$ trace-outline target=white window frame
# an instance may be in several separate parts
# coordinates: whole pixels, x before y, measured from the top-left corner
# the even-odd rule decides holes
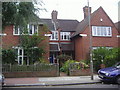
[[[19,33],[15,33],[16,29],[14,25],[13,28],[13,35],[20,35],[20,30],[19,25],[17,28],[17,32]]]
[[[59,36],[58,31],[51,31],[52,33],[50,39],[51,40],[58,40],[58,34]]]
[[[92,26],[92,36],[96,36],[105,37],[111,37],[112,35],[112,28],[109,26]]]
[[[38,34],[38,27],[39,26],[33,24],[29,24],[27,25],[28,33],[27,35],[30,35]],[[13,35],[20,35],[20,30],[19,25],[17,29],[18,31],[18,33],[15,33],[16,29],[14,25],[13,27]],[[30,33],[30,27],[28,26],[32,25],[32,33]],[[21,35],[26,35],[26,34],[21,33],[23,34]],[[35,25],[36,26],[36,30],[35,27]]]
[[[36,25],[32,24],[28,24],[28,34],[31,35],[38,34],[38,26]],[[30,25],[32,26],[32,33],[30,33]],[[36,26],[36,28],[34,27]]]
[[[23,48],[21,47],[12,47],[17,50],[17,60],[16,60],[18,63],[18,65],[23,65],[24,63],[24,58],[28,56],[25,56],[24,53],[25,52]],[[27,58],[27,66],[29,64],[29,60]],[[22,51],[20,56],[20,49]],[[21,59],[21,64],[20,61],[20,57]]]
[[[70,32],[60,32],[60,38],[61,40],[65,40],[69,41],[70,39]],[[66,35],[66,39],[65,37]]]

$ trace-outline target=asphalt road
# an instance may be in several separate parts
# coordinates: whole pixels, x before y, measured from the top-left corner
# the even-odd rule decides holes
[[[43,89],[48,90],[46,89],[51,90],[57,90],[62,89],[60,88],[67,90],[65,89],[69,90],[67,89],[72,90],[78,90],[76,89],[81,90],[120,90],[120,85],[114,84],[85,84],[81,85],[72,85],[58,86],[38,86],[24,87],[5,87],[1,90],[42,90]]]

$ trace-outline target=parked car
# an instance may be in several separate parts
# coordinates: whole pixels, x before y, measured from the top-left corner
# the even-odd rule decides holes
[[[4,75],[2,74],[0,74],[0,84],[1,86],[4,85]]]
[[[120,84],[120,62],[118,62],[118,63],[111,67],[105,68],[99,70],[98,73],[99,79],[100,77],[102,81],[116,82],[116,83]]]

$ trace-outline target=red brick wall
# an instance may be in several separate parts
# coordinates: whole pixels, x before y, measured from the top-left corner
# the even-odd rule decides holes
[[[13,25],[9,26],[8,26],[4,29],[4,33],[8,35],[4,36],[3,37],[2,42],[3,40],[2,47],[6,49],[11,48],[14,46],[18,46],[19,44],[19,35],[17,36],[18,35],[13,35]],[[46,61],[48,61],[49,55],[49,37],[44,37],[44,41],[41,43],[40,43],[39,47],[44,46],[45,48],[45,52],[47,52],[43,55]],[[44,29],[40,27],[39,27],[39,29]],[[41,34],[44,36],[44,33]],[[39,30],[42,31],[44,30]],[[41,32],[40,31],[40,33],[41,33]]]
[[[4,29],[4,33],[8,35],[2,37],[4,38],[2,39],[3,43],[2,47],[5,48],[11,48],[13,46],[17,46],[19,43],[19,36],[15,35],[13,35],[13,26],[14,25],[8,26]]]
[[[99,46],[106,47],[118,47],[118,40],[117,36],[118,32],[111,20],[109,18],[102,9],[101,7],[99,10],[91,21],[91,25],[100,26],[111,26],[112,28],[112,37],[92,37],[92,46],[95,47],[101,47]],[[90,36],[89,31],[89,27],[86,27],[84,31],[84,32],[81,33],[86,34],[87,34],[87,37],[79,37],[81,36],[74,38],[75,42],[75,59],[79,61],[79,60],[83,59],[87,59],[89,54],[89,34]],[[102,17],[103,21],[101,22],[100,20]]]
[[[47,31],[44,30],[44,26],[39,26],[39,36],[45,39],[39,44],[39,47],[43,47],[45,51],[45,55],[44,53],[43,56],[47,63],[48,62],[49,62],[48,58],[49,60],[49,37],[48,36],[44,36],[45,33],[46,35]]]

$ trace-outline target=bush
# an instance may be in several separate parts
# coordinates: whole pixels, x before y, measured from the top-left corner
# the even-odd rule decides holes
[[[5,64],[11,64],[9,63],[14,64],[15,62],[16,56],[17,56],[14,51],[15,50],[8,49],[4,50],[6,49],[2,50],[2,62]]]
[[[72,57],[68,55],[62,54],[58,56],[57,57],[58,61],[59,60],[60,67],[62,67],[64,63],[68,60],[72,60]]]
[[[90,67],[89,66],[86,62],[86,60],[81,60],[80,62],[73,60],[67,60],[60,69],[60,71],[64,72],[68,74],[69,74],[69,70],[71,69],[76,70],[77,68],[77,70],[81,69],[85,69]]]
[[[67,60],[60,69],[60,71],[65,72],[68,74],[69,72],[69,68],[70,64],[77,62],[74,60]]]
[[[100,68],[100,65],[103,64],[105,64],[106,67],[110,67],[115,64],[115,63],[119,61],[118,57],[120,54],[119,53],[119,49],[117,48],[110,49],[103,47],[101,47],[93,51],[94,64],[94,68],[97,72]]]

